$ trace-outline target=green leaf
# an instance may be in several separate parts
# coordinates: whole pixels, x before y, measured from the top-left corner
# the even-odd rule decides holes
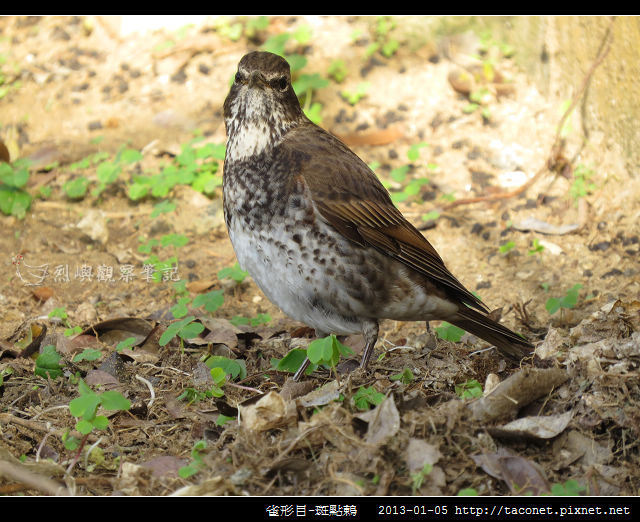
[[[219,414],[216,420],[216,426],[223,426],[228,422],[237,418],[235,417],[231,417],[221,414]]]
[[[224,297],[223,290],[215,290],[205,294],[201,294],[195,297],[192,303],[192,307],[200,307],[204,305],[205,309],[209,312],[213,312],[219,308],[224,302]]]
[[[134,337],[129,337],[117,343],[116,350],[118,352],[120,352],[126,349],[133,349],[134,344],[136,344],[136,338]]]
[[[414,162],[419,159],[420,153],[420,149],[429,146],[429,144],[425,142],[418,142],[420,143],[412,144],[407,153],[407,155],[408,159],[412,162]]]
[[[404,165],[399,167],[392,169],[390,173],[390,177],[397,182],[403,182],[405,179],[410,167],[409,165]]]
[[[476,489],[472,488],[462,488],[457,494],[457,496],[478,496],[478,492]]]
[[[400,380],[404,384],[410,384],[415,379],[413,372],[409,368],[405,368],[402,373],[397,374],[390,376],[390,381],[395,381]]]
[[[380,405],[385,398],[385,395],[377,391],[372,387],[360,387],[357,391],[353,396],[353,400],[356,407],[361,410],[368,410],[371,405]]]
[[[234,380],[238,378],[243,379],[246,375],[246,366],[243,361],[231,359],[221,356],[212,356],[204,362],[211,369],[216,368],[220,368]]]
[[[90,421],[86,420],[81,420],[76,423],[76,430],[82,434],[85,435],[90,434],[93,429],[93,425]]]
[[[233,267],[229,267],[221,269],[216,276],[220,279],[227,278],[231,278],[238,283],[240,283],[248,276],[248,272],[241,269],[239,263],[236,262]]]
[[[129,410],[131,407],[131,402],[127,399],[120,393],[116,391],[105,391],[100,395],[101,403],[102,407],[106,410]]]
[[[165,200],[156,204],[151,214],[151,218],[155,218],[161,214],[172,212],[176,207],[176,203],[166,200]]]
[[[54,345],[48,345],[43,348],[41,354],[36,358],[34,374],[46,379],[48,376],[55,379],[63,374],[62,368],[59,364],[61,357],[56,351]]]
[[[340,59],[334,59],[329,66],[327,73],[329,76],[333,78],[336,82],[341,83],[346,78],[347,74],[347,68],[344,60]]]
[[[88,348],[87,349],[73,357],[72,362],[76,363],[80,362],[84,360],[89,361],[93,361],[97,360],[102,356],[102,352],[99,350]]]
[[[315,74],[303,74],[299,76],[297,80],[294,81],[292,85],[296,95],[300,96],[306,92],[310,89],[316,89],[323,88],[329,85],[329,81],[318,74],[314,73]]]
[[[189,339],[194,338],[204,331],[204,324],[197,322],[192,322],[182,327],[178,335],[183,339]]]
[[[103,416],[96,416],[91,423],[95,429],[102,430],[106,429],[109,425],[109,421],[107,417]]]
[[[0,185],[0,211],[6,215],[12,215],[22,219],[26,214],[26,212],[30,207],[33,198],[27,193],[14,187],[4,185]]]
[[[84,197],[87,191],[89,181],[85,176],[80,176],[66,182],[63,186],[63,190],[68,197],[72,199],[79,199]]]
[[[447,322],[443,321],[440,326],[434,329],[438,337],[444,340],[455,342],[459,342],[466,331],[458,327]]]
[[[183,297],[179,299],[177,304],[173,306],[170,310],[174,318],[178,319],[187,315],[188,311],[188,305],[192,300],[188,297]]]
[[[69,404],[70,413],[75,417],[82,418],[86,420],[91,420],[95,417],[95,413],[101,401],[100,397],[94,393],[83,395],[74,399]]]
[[[292,35],[295,40],[301,45],[306,45],[311,39],[312,35],[312,31],[310,26],[306,25],[302,25],[295,30]]]
[[[296,348],[291,350],[281,359],[271,359],[271,364],[274,369],[280,371],[285,371],[295,373],[300,367],[307,356],[307,350]],[[309,365],[314,367],[307,370],[307,374],[312,372],[315,368],[315,365]]]
[[[482,385],[476,380],[470,380],[466,382],[455,386],[455,391],[457,395],[463,399],[479,398],[483,396]]]
[[[210,373],[214,382],[216,386],[220,386],[226,382],[226,373],[224,369],[220,367],[215,367],[210,370]]]
[[[188,237],[182,234],[178,234],[172,233],[173,234],[168,234],[161,237],[160,243],[162,247],[175,246],[173,247],[179,248],[186,245],[189,241]]]
[[[107,185],[112,183],[116,181],[122,169],[119,165],[109,162],[103,162],[97,167],[96,174],[98,179],[102,184]]]
[[[508,241],[499,247],[499,252],[503,254],[505,254],[509,252],[515,248],[515,242],[513,241]]]
[[[284,50],[287,42],[290,37],[290,33],[281,33],[276,35],[275,35],[266,40],[262,46],[263,51],[264,50],[284,57]]]

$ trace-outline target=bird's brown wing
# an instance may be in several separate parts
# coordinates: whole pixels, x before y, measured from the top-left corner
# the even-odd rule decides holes
[[[301,163],[295,182],[305,184],[322,218],[346,237],[362,246],[372,246],[426,277],[453,297],[476,309],[486,312],[487,308],[454,277],[432,245],[402,214],[394,205],[388,193],[368,166],[337,139],[318,128],[319,134],[313,142],[318,149]],[[295,148],[295,137],[288,145]],[[309,147],[309,141],[305,140],[305,146]]]

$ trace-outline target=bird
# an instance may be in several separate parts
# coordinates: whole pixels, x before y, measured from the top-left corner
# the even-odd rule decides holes
[[[521,360],[532,352],[533,346],[523,337],[488,317],[488,308],[450,272],[433,246],[401,213],[373,171],[339,139],[307,119],[292,86],[290,66],[283,57],[266,51],[252,51],[242,57],[223,107],[227,140],[223,171],[223,210],[229,236],[239,264],[248,272],[267,298],[290,317],[315,329],[316,336],[362,334],[365,342],[360,367],[367,368],[379,334],[379,320],[424,321],[444,320],[496,346],[501,353],[513,359]],[[307,358],[293,377],[299,380],[309,363]]]

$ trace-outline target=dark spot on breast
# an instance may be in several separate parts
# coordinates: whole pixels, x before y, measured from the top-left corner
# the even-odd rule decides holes
[[[302,243],[302,239],[300,235],[298,234],[294,234],[292,238],[295,243],[301,244]]]

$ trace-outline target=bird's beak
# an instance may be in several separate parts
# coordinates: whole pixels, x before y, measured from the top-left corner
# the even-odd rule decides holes
[[[264,79],[262,75],[259,71],[253,71],[250,76],[249,79],[248,83],[249,87],[261,87],[265,85],[265,83]]]

